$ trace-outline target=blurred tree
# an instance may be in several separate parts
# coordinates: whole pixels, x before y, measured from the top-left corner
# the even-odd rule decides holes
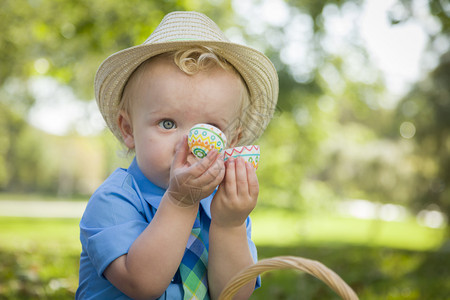
[[[142,43],[158,24],[166,13],[176,10],[199,10],[209,14],[220,23],[226,21],[231,13],[229,1],[213,3],[198,1],[179,0],[175,1],[121,1],[107,0],[103,1],[69,0],[4,0],[0,5],[0,27],[2,31],[0,38],[0,55],[1,59],[0,80],[0,88],[9,81],[17,78],[23,81],[34,75],[49,75],[73,87],[80,99],[93,99],[93,80],[95,72],[102,60],[116,51]]]
[[[204,12],[214,18],[219,24],[228,22],[231,11],[230,1],[211,3],[195,0],[153,1],[122,1],[108,0],[102,1],[56,0],[5,0],[0,3],[0,28],[2,32],[0,36],[0,117],[0,190],[19,191],[44,191],[68,195],[81,192],[86,193],[92,192],[92,183],[99,184],[95,179],[90,184],[83,182],[79,161],[86,161],[94,158],[87,157],[88,147],[81,144],[70,146],[72,151],[64,151],[67,146],[50,138],[45,134],[29,127],[26,122],[28,111],[35,101],[29,85],[29,79],[35,76],[49,76],[72,88],[78,97],[85,100],[93,99],[93,81],[96,70],[100,64],[108,55],[125,48],[144,42],[166,13],[176,10],[196,10]],[[104,171],[111,168],[99,163],[102,170],[100,177],[104,176]],[[61,150],[67,155],[60,160],[56,159],[61,157]],[[104,151],[112,151],[105,146]],[[83,152],[86,157],[80,157]],[[95,170],[92,174],[99,174]],[[99,166],[95,163],[90,166]]]
[[[423,209],[431,205],[436,205],[450,217],[450,98],[450,51],[441,57],[439,65],[426,79],[418,83],[415,87],[401,102],[397,110],[396,127],[404,130],[403,137],[411,139],[414,144],[414,150],[416,169],[416,173],[411,185],[413,203],[417,210]]]
[[[443,99],[448,93],[443,85],[448,84],[443,70],[449,70],[443,59],[429,78],[437,77],[436,72],[441,74],[443,84],[433,84],[418,94],[417,88],[395,109],[385,107],[386,99],[390,98],[380,71],[371,62],[357,36],[347,41],[347,52],[335,52],[336,45],[331,44],[327,38],[327,18],[348,11],[359,10],[364,1],[350,1],[286,1],[289,5],[289,21],[279,24],[258,24],[262,29],[255,33],[248,29],[246,38],[249,42],[265,38],[267,42],[257,42],[271,57],[278,69],[280,78],[280,93],[278,118],[273,121],[261,142],[266,150],[264,154],[260,172],[261,181],[272,189],[265,200],[269,203],[301,208],[313,199],[317,208],[334,207],[329,199],[343,199],[352,198],[409,205],[414,201],[416,211],[423,209],[429,203],[437,204],[448,213],[448,194],[443,191],[448,183],[446,162],[448,162],[447,129],[445,122],[438,120],[436,113],[448,120],[448,112]],[[428,60],[438,58],[449,42],[449,5],[442,1],[432,0],[427,2],[413,1],[394,1],[387,15],[393,27],[412,20],[420,24],[428,35]],[[401,136],[401,126],[407,119],[396,111],[419,111],[423,108],[434,111],[422,118],[421,126],[433,129],[427,130],[427,138],[418,143]],[[423,191],[441,194],[442,200],[435,200]],[[309,45],[305,48],[290,47],[292,43]],[[296,57],[308,57],[306,62],[296,63]],[[411,121],[403,126],[416,125],[417,120]],[[440,101],[431,99],[431,90]],[[267,1],[256,1],[263,7]],[[440,106],[429,103],[429,101],[440,102]],[[420,98],[414,104],[411,98]],[[244,22],[251,22],[250,18],[244,18]],[[317,204],[322,195],[322,204]],[[415,139],[420,140],[418,131]]]
[[[0,143],[0,190],[7,190],[34,191],[40,188],[44,188],[41,184],[46,170],[42,161],[41,162],[43,145],[39,139],[21,116],[14,112],[4,105],[0,103],[0,130],[1,134]]]
[[[416,173],[412,184],[413,190],[411,197],[412,204],[416,210],[428,208],[441,210],[450,216],[450,84],[450,51],[449,47],[450,35],[450,5],[449,1],[429,0],[425,8],[430,11],[433,19],[429,19],[421,17],[421,10],[414,6],[414,2],[406,1],[401,1],[396,9],[407,13],[399,14],[392,14],[391,20],[394,25],[413,19],[421,23],[429,34],[429,40],[427,52],[428,57],[439,57],[436,68],[413,88],[398,105],[396,112],[396,127],[404,131],[404,135],[411,131],[409,136],[414,144],[415,166]]]

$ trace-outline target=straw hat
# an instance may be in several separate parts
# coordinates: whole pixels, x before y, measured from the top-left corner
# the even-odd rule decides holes
[[[166,15],[155,30],[143,44],[122,50],[110,56],[100,65],[95,78],[95,93],[98,106],[108,126],[117,138],[122,142],[122,137],[117,124],[117,115],[123,91],[129,77],[138,66],[146,60],[159,54],[191,46],[206,46],[213,47],[217,53],[228,61],[241,75],[248,87],[250,95],[250,107],[245,108],[240,121],[245,125],[239,144],[251,143],[262,134],[273,115],[278,97],[278,76],[272,63],[265,55],[254,49],[238,44],[230,42],[214,22],[205,15],[195,12],[173,12]]]

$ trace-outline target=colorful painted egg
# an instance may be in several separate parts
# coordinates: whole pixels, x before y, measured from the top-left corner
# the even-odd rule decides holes
[[[217,149],[220,153],[225,149],[227,141],[225,134],[221,130],[214,126],[207,124],[197,124],[192,127],[189,132],[188,139],[189,148],[194,155],[199,158],[204,158],[207,154],[207,153],[213,149]]]
[[[236,157],[241,157],[247,162],[251,163],[255,169],[257,169],[259,164],[260,156],[260,147],[257,145],[251,145],[247,146],[244,146],[227,149],[224,152],[224,159],[225,161],[231,157],[238,158]]]

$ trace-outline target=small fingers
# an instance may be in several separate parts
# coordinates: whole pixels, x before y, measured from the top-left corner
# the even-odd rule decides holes
[[[196,181],[201,182],[205,185],[212,185],[217,186],[223,180],[225,173],[225,167],[224,162],[220,157],[219,155],[216,159],[212,164],[203,174],[198,177]]]
[[[254,199],[257,199],[259,192],[259,184],[255,169],[252,165],[251,163],[246,163],[247,174],[248,182],[249,195]]]
[[[189,147],[187,141],[188,138],[187,135],[184,135],[177,144],[175,150],[176,151],[174,157],[172,164],[173,167],[176,168],[183,166],[185,164],[187,157],[189,153]]]
[[[192,174],[197,177],[201,176],[204,172],[205,172],[212,166],[219,156],[218,150],[214,149],[208,153],[206,157],[198,161],[190,167]]]
[[[242,197],[248,195],[249,191],[247,173],[246,163],[242,158],[238,158],[236,161],[236,176],[237,194]]]
[[[236,181],[236,162],[234,158],[229,158],[226,163],[225,179],[225,183],[224,185],[228,194],[233,195],[237,194]]]

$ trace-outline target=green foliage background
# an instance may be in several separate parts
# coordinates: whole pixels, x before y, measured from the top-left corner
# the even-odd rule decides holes
[[[30,126],[26,120],[36,100],[30,83],[34,78],[48,77],[69,88],[82,101],[93,101],[93,78],[100,63],[109,55],[121,49],[142,43],[166,13],[175,10],[197,10],[207,14],[228,32],[240,32],[243,40],[267,53],[277,68],[280,79],[280,99],[275,116],[261,140],[262,160],[258,173],[261,189],[258,209],[271,211],[288,210],[296,213],[299,219],[319,213],[335,213],[341,202],[350,199],[366,199],[373,202],[397,204],[407,207],[412,215],[426,209],[441,212],[448,218],[450,214],[450,57],[449,46],[450,14],[448,1],[436,0],[422,1],[423,8],[430,13],[439,30],[430,30],[429,25],[416,8],[417,1],[396,0],[388,16],[393,27],[412,21],[420,24],[428,34],[427,55],[439,62],[426,73],[394,107],[383,105],[391,97],[382,74],[359,41],[348,41],[351,51],[345,55],[330,53],[323,46],[327,34],[325,25],[327,13],[338,14],[349,8],[359,10],[365,3],[361,0],[286,1],[292,18],[300,16],[310,25],[311,35],[306,41],[312,50],[309,69],[298,75],[299,68],[283,61],[279,55],[287,46],[289,27],[264,23],[263,35],[254,34],[247,26],[248,20],[238,13],[230,0],[201,1],[196,0],[145,1],[87,0],[5,0],[0,3],[0,173],[0,192],[25,194],[36,193],[71,199],[75,196],[87,199],[94,189],[118,166],[127,167],[129,159],[108,131],[95,136],[80,136],[75,129],[65,136],[54,136]],[[389,299],[421,299],[426,293],[419,289],[406,292],[409,286],[428,286],[433,300],[450,291],[448,272],[438,272],[443,260],[448,261],[449,246],[449,232],[444,221],[442,243],[433,250],[413,252],[407,250],[377,249],[368,245],[355,248],[344,246],[335,247],[326,243],[304,247],[300,244],[280,247],[263,247],[263,256],[297,253],[328,260],[339,269],[343,261],[360,270],[349,276],[356,288],[371,285],[374,292],[379,289],[389,290],[389,282],[405,286]],[[52,279],[41,274],[34,278],[33,269],[49,263],[52,259],[49,251],[39,248],[17,247],[13,250],[4,248],[0,239],[0,277],[26,293],[48,284]],[[56,252],[62,266],[76,264],[76,250]],[[406,124],[413,124],[415,132],[411,138],[401,137],[400,128]],[[3,294],[11,288],[0,284],[0,298],[22,298],[21,294]],[[274,292],[275,298],[290,299],[289,294],[297,294],[298,290]],[[358,58],[357,70],[349,68],[356,53]],[[257,8],[264,1],[254,0],[250,4]],[[358,74],[369,74],[370,80],[358,78]],[[422,278],[436,278],[435,284]],[[446,41],[448,47],[437,47]],[[279,43],[273,42],[273,37],[278,37]],[[62,272],[59,276],[74,276]],[[0,227],[0,234],[8,229]]]
[[[120,164],[111,148],[119,149],[108,133],[94,139],[78,137],[76,131],[64,141],[29,127],[25,120],[35,101],[29,80],[48,75],[61,84],[70,86],[77,97],[90,101],[93,97],[93,79],[96,69],[105,57],[121,49],[142,43],[167,12],[175,10],[199,10],[209,15],[224,29],[240,30],[244,39],[267,53],[278,68],[280,79],[280,95],[277,113],[265,136],[259,142],[263,145],[264,165],[260,173],[261,183],[268,192],[263,204],[273,204],[305,209],[305,199],[320,198],[324,201],[354,198],[407,205],[418,211],[435,204],[448,215],[450,194],[447,187],[450,179],[449,154],[449,55],[435,50],[433,44],[436,39],[448,39],[448,19],[445,5],[439,1],[429,1],[428,8],[440,27],[440,31],[429,35],[428,55],[434,55],[440,62],[437,67],[412,89],[396,107],[387,109],[382,104],[390,96],[385,86],[383,77],[360,44],[348,41],[352,52],[347,57],[327,52],[321,45],[326,37],[325,11],[336,13],[351,6],[360,9],[364,1],[303,1],[287,2],[291,7],[293,17],[308,15],[312,37],[308,41],[315,53],[305,79],[297,79],[294,68],[280,59],[280,54],[287,43],[271,43],[268,37],[276,35],[287,37],[288,28],[266,24],[264,36],[252,34],[245,26],[246,20],[234,12],[231,1],[90,1],[8,0],[2,2],[0,12],[0,55],[1,59],[0,82],[1,145],[0,150],[0,190],[5,191],[58,193],[62,195],[89,194],[95,185]],[[392,27],[410,21],[423,22],[409,1],[399,1],[393,9],[401,6],[403,14],[390,14]],[[83,171],[77,169],[78,163],[66,163],[72,160],[91,161],[89,157],[95,152],[99,153],[95,159],[98,163],[83,165],[93,167],[97,178],[92,185],[84,183]],[[372,80],[359,80],[347,70],[352,53],[358,53],[362,64],[358,68],[370,74]],[[411,139],[402,138],[398,128],[405,122],[413,123],[417,134]],[[67,154],[65,146],[73,148],[71,159],[60,157]],[[338,79],[340,88],[329,79],[330,73]],[[254,1],[256,8],[263,1]]]

